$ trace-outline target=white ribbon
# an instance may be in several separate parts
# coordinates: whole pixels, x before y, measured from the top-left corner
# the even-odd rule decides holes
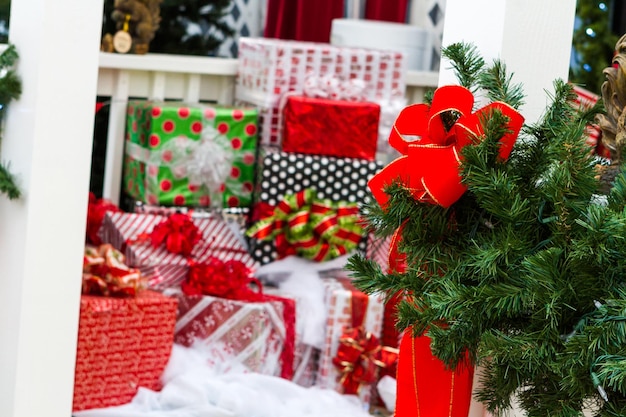
[[[360,79],[356,79],[342,80],[333,75],[316,76],[310,73],[307,76],[304,82],[303,91],[304,95],[315,98],[322,98],[334,100],[355,101],[367,101],[366,84],[364,80]]]
[[[222,192],[222,187],[230,177],[232,167],[236,157],[229,138],[219,133],[212,124],[208,124],[205,119],[200,140],[195,140],[182,135],[166,142],[159,149],[151,150],[144,148],[140,145],[130,142],[126,142],[126,154],[136,160],[146,164],[147,174],[149,178],[161,167],[168,167],[176,179],[188,178],[190,185],[205,187],[211,197],[213,204],[221,205],[219,199],[213,198]]]
[[[212,126],[207,126],[203,128],[201,139],[193,145],[190,145],[191,150],[185,162],[187,169],[187,173],[190,183],[204,185],[212,192],[216,193],[220,191],[220,187],[225,183],[230,174],[235,159],[233,150],[230,141],[226,136],[222,135]]]

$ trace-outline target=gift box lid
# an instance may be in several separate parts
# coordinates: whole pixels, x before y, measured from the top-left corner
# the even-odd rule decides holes
[[[339,18],[341,19],[333,19],[331,29],[331,45],[384,49],[402,52],[405,56],[409,70],[426,71],[430,69],[431,60],[430,55],[431,33],[427,30],[418,26],[392,22]]]

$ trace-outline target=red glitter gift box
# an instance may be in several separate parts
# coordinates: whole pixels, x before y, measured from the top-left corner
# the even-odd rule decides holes
[[[120,298],[83,295],[81,299],[73,404],[73,411],[114,406],[130,402],[140,387],[156,390],[161,389],[161,375],[169,360],[174,339],[174,329],[177,311],[177,301],[156,292],[145,290],[132,297]]]
[[[372,102],[361,102],[316,98],[301,96],[288,96],[283,111],[283,134],[282,151],[287,152],[364,159],[372,161],[376,157],[380,110],[380,105]]]

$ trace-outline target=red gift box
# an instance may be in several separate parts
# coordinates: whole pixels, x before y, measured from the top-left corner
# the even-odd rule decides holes
[[[283,133],[282,150],[285,152],[311,154],[325,156],[343,157],[374,160],[376,155],[380,112],[380,105],[372,102],[360,102],[314,98],[302,96],[288,96],[283,111]]]
[[[344,388],[340,382],[341,373],[332,360],[337,357],[340,346],[340,342],[346,330],[354,326],[356,321],[361,322],[362,329],[375,337],[380,338],[383,318],[383,298],[378,294],[367,295],[355,288],[345,273],[336,271],[332,273],[335,277],[328,276],[323,278],[323,282],[325,289],[325,303],[327,307],[326,335],[323,348],[320,354],[319,370],[316,379],[316,385],[322,388],[332,388],[344,394]],[[371,385],[362,385],[358,390],[358,396],[363,404],[369,404],[371,399]]]
[[[248,371],[290,379],[293,375],[295,333],[295,301],[280,297],[264,295],[265,302],[252,302],[235,300],[205,295],[186,295],[177,289],[166,289],[166,293],[176,297],[179,302],[178,312],[174,338],[176,343],[186,346],[190,346],[197,342],[210,352],[214,362],[212,365],[221,367],[238,366]]]
[[[131,298],[118,298],[82,295],[81,300],[73,405],[73,411],[114,406],[130,402],[140,386],[157,391],[161,388],[161,375],[169,360],[173,343],[174,327],[176,319],[177,301],[158,293],[146,290]]]

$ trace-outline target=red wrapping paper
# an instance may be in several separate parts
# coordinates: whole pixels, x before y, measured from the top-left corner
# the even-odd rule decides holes
[[[198,342],[210,351],[215,361],[214,365],[229,366],[225,364],[242,366],[249,371],[291,379],[293,374],[295,335],[295,301],[281,297],[265,295],[265,302],[248,302],[203,295],[186,295],[176,289],[169,289],[165,291],[178,299],[179,305],[174,339],[178,343],[187,347]]]
[[[455,371],[447,370],[442,362],[431,354],[430,338],[423,336],[413,337],[410,330],[403,335],[400,346],[400,355],[398,361],[397,384],[397,396],[395,412],[395,417],[467,417],[471,400],[474,368],[460,365]]]
[[[324,156],[345,157],[369,160],[374,160],[376,155],[380,109],[380,105],[369,102],[357,102],[338,100],[332,100],[299,96],[288,96],[283,111],[284,120],[282,150],[286,152],[311,154]]]
[[[147,290],[132,298],[117,298],[82,295],[81,300],[73,404],[73,411],[114,406],[130,402],[140,386],[157,391],[161,388],[161,375],[167,365],[172,349],[177,307],[177,301],[158,293]]]
[[[320,355],[320,361],[318,373],[316,379],[316,385],[322,388],[332,388],[343,394],[344,390],[339,381],[341,375],[337,367],[332,363],[337,354],[340,344],[340,340],[346,330],[360,322],[365,330],[379,339],[381,332],[383,313],[383,298],[376,294],[367,295],[354,287],[348,277],[342,272],[338,272],[335,277],[327,277],[323,278],[325,290],[325,303],[328,309],[326,327],[326,335],[324,345]],[[364,385],[359,388],[358,396],[363,404],[369,404],[371,399],[371,385]]]

